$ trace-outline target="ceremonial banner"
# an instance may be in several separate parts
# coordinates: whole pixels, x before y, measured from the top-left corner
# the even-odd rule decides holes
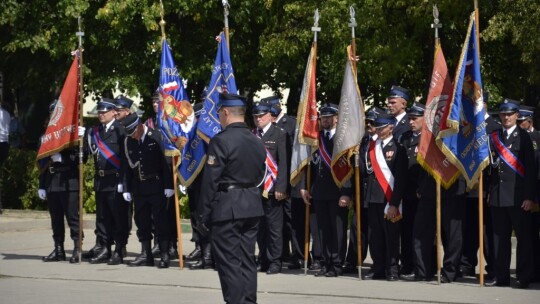
[[[199,135],[196,131],[197,127],[195,126],[189,134],[188,142],[184,150],[179,168],[179,175],[181,184],[186,187],[190,186],[193,181],[198,175],[202,169],[206,161],[207,144]]]
[[[214,136],[222,130],[217,112],[217,104],[219,100],[219,93],[228,93],[237,94],[238,92],[234,76],[234,74],[225,34],[222,32],[217,38],[218,44],[218,48],[210,82],[206,97],[204,103],[203,110],[199,119],[198,128],[198,135],[207,142]]]
[[[79,95],[78,59],[78,55],[75,55],[61,92],[60,96],[52,113],[46,130],[40,141],[40,147],[37,156],[38,164],[43,165],[47,162],[39,161],[68,147],[78,146],[79,107],[78,100]]]
[[[337,186],[341,188],[345,182],[349,179],[353,172],[352,166],[350,163],[350,159],[355,149],[359,144],[365,132],[365,113],[363,104],[357,82],[357,73],[353,62],[354,56],[351,52],[351,47],[347,46],[347,57],[339,107],[339,117],[335,135],[334,136],[334,146],[332,156],[331,169],[333,178]]]
[[[436,142],[451,163],[455,165],[466,179],[468,189],[472,188],[477,183],[480,172],[488,165],[488,137],[486,133],[485,112],[483,105],[483,96],[477,40],[475,26],[475,14],[473,13],[470,18],[468,33],[464,43],[456,74],[456,79],[454,84],[453,97],[448,108],[441,120],[446,123],[447,129],[440,129]]]
[[[451,99],[453,88],[442,49],[439,45],[435,51],[434,65],[430,85],[424,116],[424,122],[418,147],[417,160],[422,167],[433,176],[435,180],[440,180],[444,188],[448,189],[451,185],[459,176],[460,172],[454,165],[447,160],[446,156],[438,147],[435,140],[439,132],[440,122],[441,118]]]
[[[317,150],[318,144],[318,135],[319,129],[316,96],[316,62],[317,46],[315,41],[311,48],[306,67],[301,95],[297,113],[297,125],[292,149],[291,170],[291,178],[290,176],[291,185],[294,186],[301,180],[303,168],[310,162],[313,152]]]
[[[162,133],[166,156],[177,156],[182,154],[191,132],[194,132],[194,124],[195,116],[182,80],[180,76],[166,39],[162,40],[162,50],[160,74],[159,87],[159,96],[160,100],[157,117],[157,123]]]

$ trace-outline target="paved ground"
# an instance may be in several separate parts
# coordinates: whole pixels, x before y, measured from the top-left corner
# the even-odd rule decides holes
[[[191,271],[187,267],[180,271],[178,261],[174,261],[171,268],[162,270],[150,267],[139,267],[96,265],[85,263],[72,265],[67,262],[43,263],[41,257],[50,253],[52,246],[50,223],[47,213],[11,211],[7,210],[0,218],[0,303],[6,304],[17,303],[153,303],[157,302],[172,303],[223,303],[217,272],[210,270]],[[285,269],[282,274],[274,275],[258,274],[258,303],[292,303],[457,303],[538,303],[540,284],[533,284],[529,290],[520,290],[512,288],[497,288],[479,287],[477,280],[471,278],[450,284],[438,285],[434,282],[414,282],[360,281],[352,275],[335,278],[317,278],[312,275],[304,276],[302,271],[292,271]],[[85,250],[94,244],[93,217],[85,215]],[[133,234],[128,245],[129,256],[126,260],[131,260],[141,249]],[[185,255],[193,249],[189,233],[184,233],[182,238]],[[71,256],[71,242],[66,242],[66,248]]]

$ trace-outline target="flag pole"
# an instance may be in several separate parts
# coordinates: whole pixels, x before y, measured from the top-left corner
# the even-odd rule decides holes
[[[362,259],[361,242],[361,216],[360,199],[361,195],[360,184],[360,174],[359,170],[360,158],[359,151],[355,151],[355,167],[354,171],[355,177],[355,200],[356,222],[356,230],[357,252],[357,262],[358,276],[359,280],[362,280],[361,275],[361,263]],[[355,11],[352,5],[349,7],[350,17],[350,21],[348,25],[351,29],[351,54],[347,54],[351,57],[353,71],[356,82],[356,55],[355,32],[355,28],[357,25],[355,18]]]
[[[82,251],[83,229],[83,207],[84,197],[83,199],[84,189],[83,183],[84,175],[83,152],[83,139],[81,136],[79,139],[79,237],[78,248],[79,246],[78,259],[80,265],[82,261]],[[83,60],[82,37],[84,36],[84,32],[81,29],[81,18],[79,15],[78,20],[78,32],[75,33],[78,38],[78,42],[79,78],[79,126],[83,126],[83,109],[84,103],[83,80]]]
[[[479,221],[479,227],[478,225],[479,233],[479,283],[482,288],[484,285],[484,237],[483,228],[484,224],[483,211],[483,173],[481,170],[479,177],[478,199]],[[478,57],[480,62],[480,38],[479,17],[479,13],[478,0],[474,0],[475,17],[476,33],[476,38]]]
[[[310,230],[310,204],[306,205],[305,218],[304,248],[304,275],[307,275],[309,254]],[[310,30],[313,32],[313,44],[315,51],[315,57],[313,69],[316,70],[316,61],[317,39],[317,33],[321,31],[321,29],[319,26],[319,20],[320,16],[317,8],[314,13],[314,23]],[[309,162],[307,166],[306,181],[306,190],[310,193],[311,183],[311,167]],[[303,132],[300,129],[299,132]]]
[[[442,253],[441,246],[442,248],[441,233],[441,182],[438,177],[436,180],[436,230],[437,236],[436,240],[437,258],[437,278],[438,284],[441,284],[441,257]]]
[[[175,214],[177,233],[178,244],[179,262],[179,266],[180,270],[183,270],[183,266],[184,262],[183,260],[182,231],[180,219],[180,214],[178,198],[178,185],[177,181],[178,177],[177,163],[176,156],[172,156],[172,168],[173,176],[174,194],[175,210]],[[162,38],[162,43],[166,39],[165,26],[166,22],[164,20],[164,9],[163,5],[162,0],[160,0],[160,13],[161,19],[159,23],[161,28]]]
[[[230,5],[228,1],[229,0],[222,0],[222,4],[224,9],[224,29],[226,41],[227,43],[227,47],[229,50],[230,52],[230,45],[229,40],[230,42],[229,35],[229,24],[228,20]]]

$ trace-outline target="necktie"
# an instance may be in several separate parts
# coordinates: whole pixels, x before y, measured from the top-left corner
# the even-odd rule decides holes
[[[258,136],[261,138],[262,138],[263,134],[263,130],[258,128],[257,131]]]
[[[330,140],[330,132],[326,131],[325,134],[325,138],[326,142],[329,142]]]

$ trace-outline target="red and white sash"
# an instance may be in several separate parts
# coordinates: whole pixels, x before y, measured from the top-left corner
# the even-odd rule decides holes
[[[331,153],[328,151],[327,150],[325,145],[326,143],[324,142],[325,140],[324,136],[320,136],[321,132],[319,135],[319,148],[318,150],[322,160],[326,165],[329,169],[331,169],[331,165],[332,157]]]
[[[263,192],[263,196],[264,198],[268,198],[269,191],[273,188],[274,184],[277,179],[278,169],[277,164],[271,155],[269,151],[265,148],[266,152],[266,161],[265,159],[267,173],[265,178]]]
[[[376,178],[383,190],[387,202],[384,211],[385,217],[390,206],[389,202],[391,199],[393,193],[394,183],[394,177],[389,167],[388,166],[382,151],[381,143],[380,139],[376,141],[371,141],[370,144],[369,151],[371,162],[372,167]],[[400,203],[397,216],[395,220],[399,220],[402,216],[402,203]]]
[[[524,177],[525,173],[525,169],[523,165],[520,161],[518,157],[511,152],[511,150],[506,147],[502,142],[499,135],[499,131],[495,131],[491,133],[491,137],[495,148],[495,150],[500,157],[511,169],[522,177]]]

